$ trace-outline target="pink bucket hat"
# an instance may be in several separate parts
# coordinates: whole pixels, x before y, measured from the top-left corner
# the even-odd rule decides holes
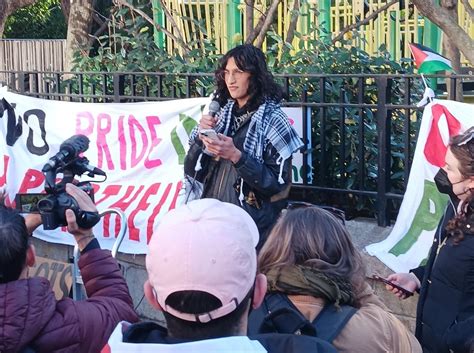
[[[146,257],[146,266],[150,283],[157,295],[157,300],[163,310],[176,317],[189,321],[206,322],[226,315],[235,310],[248,293],[253,285],[256,277],[256,248],[259,238],[257,226],[247,212],[238,206],[213,199],[202,199],[189,202],[189,203],[171,211],[163,217],[149,244],[149,251]],[[176,291],[193,290],[206,292],[215,296],[222,302],[222,306],[210,312],[199,314],[193,314],[180,312],[165,304],[167,297]]]

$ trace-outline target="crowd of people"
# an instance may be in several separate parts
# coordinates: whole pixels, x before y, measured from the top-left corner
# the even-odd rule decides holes
[[[221,107],[216,113],[204,115],[192,135],[184,169],[193,195],[187,202],[164,215],[150,240],[146,257],[147,278],[143,288],[146,299],[155,310],[163,312],[166,326],[151,321],[139,322],[126,282],[115,259],[100,246],[91,229],[80,228],[73,210],[66,210],[67,229],[73,236],[81,253],[79,265],[87,296],[87,300],[75,301],[69,298],[56,300],[47,279],[29,276],[29,270],[35,263],[35,250],[30,241],[31,234],[41,223],[41,217],[33,215],[24,216],[0,204],[0,352],[290,352],[333,352],[466,353],[474,350],[474,128],[451,139],[446,156],[446,165],[435,178],[440,191],[448,193],[451,201],[440,224],[426,265],[405,274],[392,274],[387,279],[408,290],[419,292],[415,335],[391,313],[366,281],[366,271],[360,254],[354,246],[340,214],[311,204],[287,207],[292,154],[303,145],[279,106],[282,92],[268,71],[263,53],[252,45],[241,45],[225,54],[216,72],[216,100]],[[84,212],[98,212],[87,193],[72,184],[67,184],[66,191]],[[407,295],[395,287],[387,285],[387,289],[403,299]],[[201,133],[202,129],[213,129],[217,134],[213,138]]]

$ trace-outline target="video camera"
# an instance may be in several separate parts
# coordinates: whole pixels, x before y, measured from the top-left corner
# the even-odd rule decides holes
[[[43,166],[42,171],[45,177],[45,188],[46,194],[35,194],[29,193],[16,195],[16,208],[25,213],[40,212],[44,230],[50,230],[55,229],[60,226],[66,226],[67,222],[65,216],[66,209],[71,209],[75,213],[78,226],[87,229],[91,228],[100,221],[100,217],[98,212],[91,212],[81,210],[76,200],[65,192],[66,183],[73,183],[74,177],[85,174],[91,177],[98,175],[106,176],[105,172],[97,168],[90,165],[88,159],[81,154],[89,148],[89,139],[83,135],[74,135],[62,143],[58,153],[49,159],[49,161]],[[76,183],[75,185],[85,191],[93,201],[93,188],[89,181]],[[63,174],[63,179],[56,184],[56,179],[58,172]]]

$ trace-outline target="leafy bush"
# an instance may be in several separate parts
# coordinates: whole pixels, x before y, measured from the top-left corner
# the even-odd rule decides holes
[[[60,6],[60,0],[38,0],[35,4],[18,10],[10,16],[8,18],[5,26],[4,35],[5,38],[23,39],[62,39],[66,38],[67,28]]]

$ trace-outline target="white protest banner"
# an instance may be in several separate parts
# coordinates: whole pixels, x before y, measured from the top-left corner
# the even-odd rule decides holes
[[[48,159],[58,152],[60,144],[73,135],[82,134],[90,139],[90,147],[84,154],[92,164],[106,172],[107,180],[100,183],[101,177],[95,178],[93,184],[97,209],[118,208],[126,212],[129,230],[119,251],[134,254],[146,253],[146,246],[161,218],[165,213],[183,202],[183,164],[188,145],[188,135],[200,118],[205,105],[209,102],[209,98],[197,98],[158,102],[132,103],[81,103],[46,100],[23,96],[9,92],[4,88],[0,88],[0,137],[3,141],[0,148],[0,188],[6,185],[7,195],[6,204],[14,204],[15,193],[39,193],[44,191],[44,176],[41,170]],[[115,215],[106,215],[93,229],[103,248],[112,248],[121,221]],[[37,230],[35,237],[51,242],[74,245],[73,239],[64,228],[51,231]],[[297,113],[293,108],[291,112],[293,121],[298,122]]]
[[[208,98],[201,98],[153,103],[93,104],[43,100],[14,94],[4,90],[0,95],[2,100],[0,132],[2,139],[0,161],[0,187],[6,184],[8,195],[7,202],[12,203],[16,193],[42,192],[44,188],[44,176],[41,169],[51,156],[58,152],[59,146],[64,140],[76,134],[84,134],[91,140],[89,148],[84,154],[93,166],[97,166],[106,172],[107,180],[103,183],[94,182],[95,200],[99,211],[110,207],[121,209],[127,214],[129,232],[119,251],[130,253],[146,253],[146,245],[162,215],[180,202],[183,174],[183,163],[188,143],[188,135],[200,116],[202,107],[208,102]],[[93,230],[103,247],[111,248],[120,225],[118,217],[107,215]],[[38,230],[34,235],[46,241],[73,245],[73,238],[63,229],[59,228],[53,231]]]
[[[427,256],[438,224],[443,214],[448,201],[448,196],[438,192],[434,178],[439,169],[445,165],[445,156],[450,137],[460,134],[474,125],[474,105],[450,101],[436,100],[425,107],[407,187],[396,222],[390,234],[384,241],[365,247],[369,254],[378,258],[395,272],[405,272],[420,265]]]

